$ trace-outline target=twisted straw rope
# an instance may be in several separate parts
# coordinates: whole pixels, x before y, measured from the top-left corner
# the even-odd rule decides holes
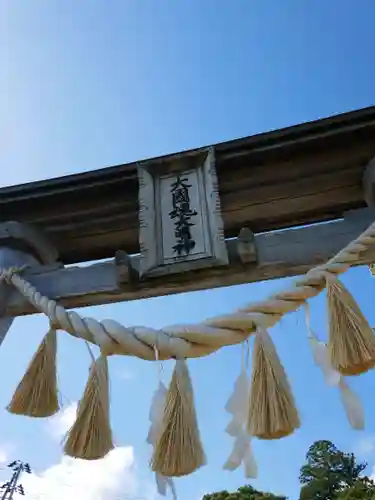
[[[139,326],[127,327],[113,320],[107,319],[101,321],[91,318],[84,318],[74,311],[68,311],[54,301],[43,296],[29,283],[17,274],[23,268],[0,269],[0,282],[4,280],[15,287],[37,310],[45,314],[56,329],[64,330],[72,335],[98,345],[103,354],[112,354],[131,355],[147,360],[155,361],[154,346],[159,350],[159,359],[203,357],[210,354],[225,346],[241,343],[259,328],[268,328],[274,326],[286,313],[295,311],[309,299],[319,294],[325,288],[327,275],[338,275],[347,271],[358,258],[359,254],[375,244],[375,221],[369,228],[325,264],[312,269],[304,276],[296,281],[291,288],[273,295],[261,302],[251,303],[231,314],[215,317],[200,324],[190,325],[175,325],[157,329]]]

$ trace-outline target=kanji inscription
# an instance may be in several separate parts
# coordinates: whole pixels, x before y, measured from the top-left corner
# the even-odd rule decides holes
[[[228,259],[220,210],[220,206],[213,152],[209,151],[205,155],[201,151],[197,157],[197,166],[188,170],[176,168],[176,161],[173,169],[168,169],[165,164],[150,170],[140,167],[138,172],[140,188],[140,224],[141,274],[158,275],[179,272],[188,269],[227,264]],[[200,157],[204,160],[199,162]]]

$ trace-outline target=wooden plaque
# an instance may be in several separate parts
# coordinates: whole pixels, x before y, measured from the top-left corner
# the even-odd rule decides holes
[[[138,164],[139,193],[140,245],[140,277],[182,272],[187,270],[228,264],[228,256],[225,242],[215,163],[214,148],[192,152],[187,161],[179,161],[179,157],[173,157],[152,165],[147,168],[142,164]]]

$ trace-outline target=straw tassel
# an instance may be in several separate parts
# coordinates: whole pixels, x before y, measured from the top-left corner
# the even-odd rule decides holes
[[[154,449],[162,432],[163,426],[163,418],[165,409],[167,393],[167,389],[162,381],[162,375],[163,369],[162,365],[159,361],[159,352],[156,345],[154,346],[155,360],[157,363],[159,384],[153,396],[149,416],[150,423],[151,423],[147,438],[147,441]],[[167,496],[167,490],[170,489],[173,500],[177,500],[177,494],[173,479],[168,477],[166,477],[155,471],[155,479],[157,490],[159,495],[163,496]]]
[[[151,444],[154,448],[157,443],[163,427],[163,417],[166,403],[167,389],[160,379],[159,381],[159,385],[154,394],[151,405],[149,417],[151,424],[147,438],[147,443]],[[177,495],[175,486],[172,478],[166,477],[155,471],[155,480],[158,493],[163,496],[166,496],[168,487],[171,491],[173,500],[177,500]]]
[[[84,393],[78,407],[76,420],[73,426],[68,433],[64,448],[64,452],[69,456],[89,460],[94,460],[103,458],[110,451],[114,448],[110,424],[109,407],[109,385],[108,362],[106,356],[102,355],[95,361],[93,361]]]
[[[333,275],[327,274],[326,280],[327,286],[328,311],[329,317],[329,335],[328,346],[332,367],[344,376],[349,375],[358,375],[366,372],[375,366],[375,337],[371,328],[353,297],[340,281]]]
[[[200,438],[195,409],[193,391],[188,369],[185,360],[177,360],[170,385],[168,389],[161,433],[155,447],[151,462],[152,470],[166,477],[176,477],[190,474],[205,464],[205,456]]]
[[[292,434],[294,430],[300,427],[300,421],[291,390],[284,370],[279,359],[274,345],[267,331],[263,330],[256,333],[253,355],[253,363],[249,410],[247,429],[248,433],[260,439],[278,439]]]
[[[56,357],[57,345],[56,330],[51,326],[47,334],[44,338],[27,369],[25,374],[18,386],[7,409],[10,413],[14,414],[40,418],[52,416],[59,411],[59,404],[57,390]]]

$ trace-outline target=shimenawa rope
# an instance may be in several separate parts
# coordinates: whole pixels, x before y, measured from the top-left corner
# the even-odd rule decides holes
[[[269,328],[275,325],[286,313],[295,311],[309,299],[321,293],[326,286],[327,277],[334,277],[346,271],[357,261],[360,254],[375,243],[375,222],[369,228],[325,264],[312,269],[304,276],[296,281],[290,289],[276,293],[263,301],[249,304],[231,314],[215,317],[197,325],[175,325],[157,329],[142,326],[126,327],[111,319],[99,321],[95,319],[82,317],[74,311],[69,311],[41,294],[29,283],[17,274],[17,269],[0,270],[0,280],[4,279],[11,284],[39,311],[45,314],[56,328],[64,330],[72,335],[98,345],[103,353],[131,355],[148,360],[154,360],[154,345],[158,346],[160,360],[185,357],[190,358],[208,355],[225,346],[241,343],[259,328]]]

